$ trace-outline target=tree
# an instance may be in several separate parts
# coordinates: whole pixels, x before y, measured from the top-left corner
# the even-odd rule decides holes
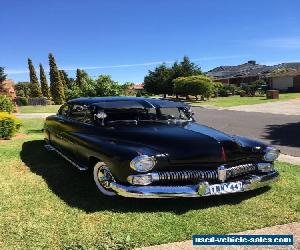
[[[120,94],[121,90],[121,86],[116,82],[111,79],[111,76],[107,75],[101,75],[96,79],[95,86],[95,94],[98,96],[117,96]]]
[[[170,81],[171,73],[171,69],[166,66],[166,64],[161,64],[160,66],[156,67],[154,71],[149,70],[148,74],[144,79],[144,89],[148,92],[154,94],[164,94],[164,98],[168,94],[172,93],[173,91],[173,84],[171,80]]]
[[[187,95],[186,96],[188,100],[188,95],[192,95],[196,97],[196,100],[198,100],[198,95],[202,95],[202,99],[207,98],[208,98],[213,94],[214,88],[213,82],[211,78],[203,75],[193,75],[195,76],[181,77],[177,78],[173,80],[174,86],[174,92],[177,94]]]
[[[63,84],[65,91],[67,88],[67,86],[64,74],[63,74],[62,70],[59,70],[60,78],[60,79],[62,83],[62,86]]]
[[[56,64],[55,59],[52,53],[50,53],[49,56],[50,75],[50,89],[52,98],[55,104],[60,104],[64,103],[65,99],[64,87],[60,79],[60,75]]]
[[[135,95],[136,93],[133,87],[134,87],[134,83],[132,82],[125,82],[125,83],[120,85],[120,95],[131,96]]]
[[[72,85],[71,83],[71,88],[67,88],[66,91],[66,98],[69,99],[80,97],[91,97],[96,95],[95,88],[95,80],[92,79],[84,70],[78,69],[77,70],[76,79],[74,83]]]
[[[0,84],[4,82],[2,81],[5,81],[7,76],[4,72],[4,67],[0,67]]]
[[[179,77],[183,77],[195,75],[203,75],[203,74],[199,66],[191,62],[186,55],[181,62],[175,62],[171,67],[167,67],[164,63],[156,67],[154,71],[149,71],[147,76],[145,76],[144,81],[145,87],[144,87],[147,92],[155,94],[164,94],[164,98],[168,94],[173,94],[174,84],[173,80]]]
[[[0,67],[0,92],[4,91],[3,90],[3,83],[6,79],[7,76],[4,72],[4,67]]]
[[[51,98],[50,91],[47,80],[44,69],[42,65],[42,64],[39,65],[40,71],[40,77],[41,87],[42,95],[48,99],[50,99]]]
[[[16,92],[16,96],[24,97],[28,98],[30,94],[30,86],[31,86],[30,82],[18,82],[14,87]]]
[[[30,97],[41,97],[42,95],[41,88],[39,84],[35,69],[30,58],[28,58],[28,63],[30,78]]]
[[[82,87],[85,83],[85,82],[87,79],[88,75],[84,70],[78,69],[76,71],[76,78],[75,83],[78,87]]]
[[[194,63],[190,61],[190,59],[186,56],[184,56],[182,61],[178,63],[179,62],[175,62],[172,67],[171,69],[171,73],[168,85],[170,86],[170,88],[174,89],[174,84],[173,80],[179,77],[184,77],[196,75],[203,75],[203,74],[200,67]],[[178,94],[176,94],[176,98],[178,98]]]
[[[65,70],[59,70],[61,78],[63,76],[65,83],[65,87],[67,88],[71,88],[72,84],[72,81],[75,81],[71,78],[69,78],[69,77]]]
[[[190,59],[186,56],[184,56],[182,61],[180,63],[176,62],[173,64],[172,69],[172,79],[175,79],[179,77],[183,77],[195,75],[201,75],[203,74],[200,67],[194,63],[190,61]]]

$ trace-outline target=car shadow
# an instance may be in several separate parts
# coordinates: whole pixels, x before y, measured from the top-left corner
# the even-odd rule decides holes
[[[294,147],[300,147],[300,132],[299,134],[300,128],[300,122],[295,122],[297,123],[288,123],[280,125],[268,125],[265,129],[265,138],[271,141],[272,144],[277,145],[287,146]]]
[[[59,156],[55,152],[44,149],[44,140],[34,140],[23,143],[20,155],[22,160],[32,172],[40,176],[44,179],[51,191],[70,206],[78,208],[88,213],[106,210],[118,212],[149,212],[168,211],[178,214],[182,214],[190,210],[200,209],[204,209],[225,204],[238,204],[244,200],[261,194],[267,191],[269,187],[262,188],[254,191],[250,191],[245,193],[233,194],[222,196],[218,196],[195,198],[157,199],[133,199],[118,197],[106,197],[101,195],[94,184],[91,172],[87,171],[81,172]]]

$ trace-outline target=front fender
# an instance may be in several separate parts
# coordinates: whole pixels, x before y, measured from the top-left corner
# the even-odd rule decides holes
[[[98,136],[94,136],[92,137],[80,134],[82,135],[76,135],[84,145],[82,145],[82,149],[84,149],[85,158],[90,159],[91,157],[96,158],[104,162],[109,168],[114,178],[120,182],[127,182],[127,176],[134,174],[138,174],[134,170],[130,168],[130,161],[135,157],[139,155],[144,155],[155,156],[157,160],[157,167],[161,167],[167,164],[168,161],[166,156],[161,152],[154,149],[141,144],[137,144],[128,142],[117,141],[107,138],[101,138]]]

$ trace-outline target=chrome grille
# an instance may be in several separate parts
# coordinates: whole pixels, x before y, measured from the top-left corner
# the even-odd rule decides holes
[[[226,169],[226,179],[237,176],[242,175],[246,173],[250,173],[253,172],[257,169],[256,164],[242,164],[244,165],[240,165],[232,167]]]
[[[241,175],[254,172],[258,169],[257,168],[256,164],[242,164],[244,165],[233,166],[235,167],[224,168],[224,180],[220,180],[220,171],[216,170],[193,170],[175,171],[169,172],[171,171],[163,172],[157,172],[155,173],[155,177],[152,179],[155,181],[180,181],[182,182],[186,181],[190,181],[211,180],[219,180],[223,181],[227,179],[235,177]]]
[[[217,170],[208,170],[204,171],[192,170],[188,170],[186,171],[166,172],[158,172],[158,180],[161,181],[198,181],[203,179],[210,180],[214,180],[218,179],[218,174]]]

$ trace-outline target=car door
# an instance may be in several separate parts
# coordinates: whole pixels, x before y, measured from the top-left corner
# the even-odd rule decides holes
[[[68,142],[65,146],[68,153],[72,159],[81,165],[85,165],[86,148],[85,144],[84,135],[89,133],[93,127],[93,121],[91,111],[89,106],[80,104],[73,104],[70,108],[68,119],[68,123],[66,124],[69,128],[68,132],[64,134],[64,142]]]
[[[48,121],[49,126],[48,127],[50,133],[50,137],[49,138],[53,146],[60,151],[63,151],[62,136],[63,132],[64,134],[65,126],[65,120],[67,119],[69,111],[69,106],[68,104],[63,104],[54,118]]]

